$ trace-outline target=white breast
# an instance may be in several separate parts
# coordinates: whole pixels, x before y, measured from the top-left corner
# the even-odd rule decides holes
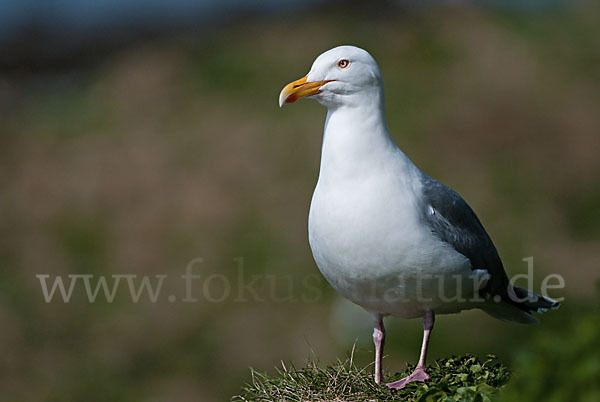
[[[453,274],[465,277],[473,274],[469,261],[447,244],[438,240],[422,222],[419,212],[420,181],[415,178],[418,172],[402,152],[393,154],[382,167],[362,171],[360,175],[339,175],[334,180],[321,176],[314,193],[309,214],[309,239],[314,258],[321,272],[337,292],[370,311],[407,317],[419,317],[426,310],[440,305],[439,291],[440,277],[445,277],[447,287]],[[417,298],[432,300],[423,302]]]

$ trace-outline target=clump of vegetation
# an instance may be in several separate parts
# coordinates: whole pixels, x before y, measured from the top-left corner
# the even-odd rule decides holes
[[[495,356],[489,355],[483,361],[472,355],[456,356],[437,360],[426,369],[432,379],[425,383],[411,383],[404,390],[392,391],[384,386],[377,386],[372,379],[371,366],[359,367],[354,363],[353,354],[347,359],[326,367],[318,367],[316,362],[309,361],[305,367],[299,368],[292,365],[277,369],[277,375],[273,376],[252,370],[252,381],[244,386],[242,394],[233,397],[233,401],[367,401],[395,400],[408,401],[446,401],[490,401],[500,388],[506,384],[510,376],[508,369],[502,364],[498,362]],[[409,366],[406,370],[393,376],[388,381],[399,379],[409,374],[415,367]]]

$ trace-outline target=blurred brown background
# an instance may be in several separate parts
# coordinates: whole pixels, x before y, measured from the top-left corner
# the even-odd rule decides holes
[[[159,16],[130,20],[127,13],[86,30],[83,16],[76,30],[65,23],[42,24],[41,10],[30,26],[27,21],[3,36],[0,79],[0,391],[11,401],[222,401],[234,395],[249,378],[248,366],[269,371],[282,360],[298,363],[315,355],[324,364],[346,355],[356,340],[362,365],[371,361],[371,321],[365,312],[338,297],[319,276],[308,247],[306,223],[311,194],[317,177],[325,109],[309,100],[279,110],[276,99],[283,85],[306,74],[316,55],[339,44],[353,44],[367,49],[377,59],[384,76],[389,124],[396,141],[421,169],[458,190],[477,212],[497,246],[510,276],[527,270],[522,258],[534,256],[536,290],[546,274],[562,274],[567,287],[550,295],[565,298],[563,309],[542,317],[542,326],[526,327],[495,321],[478,310],[439,318],[431,348],[432,358],[468,352],[496,354],[510,366],[518,346],[533,343],[538,333],[562,327],[565,319],[593,301],[600,263],[600,30],[598,5],[591,2],[520,3],[499,1],[478,5],[443,3],[378,2],[371,4],[327,2],[272,8],[272,4],[219,8],[217,3],[186,13]],[[80,281],[67,304],[57,295],[46,304],[38,277],[47,273],[50,286],[57,275],[82,274],[101,276],[124,274],[167,276],[155,304],[144,295],[133,304],[124,279],[110,304],[101,295],[91,304]],[[397,370],[416,360],[421,335],[420,322],[389,319],[386,369]],[[194,303],[183,303],[185,265],[199,256],[205,260],[193,268],[202,278],[194,281]],[[240,260],[246,285],[253,279],[258,299],[242,289],[249,301],[238,301]],[[223,274],[231,291],[220,303],[213,300],[227,291],[222,276],[208,282],[208,301],[202,286],[211,274]]]

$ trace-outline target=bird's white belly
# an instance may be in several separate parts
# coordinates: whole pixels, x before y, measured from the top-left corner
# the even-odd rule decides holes
[[[446,300],[457,292],[456,277],[467,278],[473,274],[468,259],[446,244],[438,240],[420,220],[413,191],[395,183],[385,183],[386,177],[371,179],[317,187],[313,196],[309,217],[309,242],[316,262],[321,272],[336,291],[353,302],[372,312],[395,315],[408,318],[421,316],[427,310],[459,311],[460,307],[450,307]],[[463,285],[459,292],[463,297],[474,292]]]

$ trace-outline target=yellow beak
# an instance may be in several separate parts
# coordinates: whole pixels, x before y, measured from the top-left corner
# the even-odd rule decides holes
[[[317,94],[322,86],[332,80],[317,81],[313,82],[307,82],[307,76],[304,77],[290,83],[283,88],[280,94],[279,99],[279,103],[280,107],[287,103],[292,103],[303,97]]]

